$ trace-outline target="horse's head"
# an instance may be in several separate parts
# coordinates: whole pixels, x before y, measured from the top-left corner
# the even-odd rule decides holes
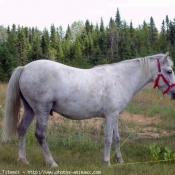
[[[172,99],[175,99],[175,78],[174,73],[172,69],[173,63],[171,59],[170,58],[168,53],[166,53],[166,54],[156,59],[156,65],[153,72],[154,88],[158,87],[162,92],[164,94],[166,93],[170,95]]]

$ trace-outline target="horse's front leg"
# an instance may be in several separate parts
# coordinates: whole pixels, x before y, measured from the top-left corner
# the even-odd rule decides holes
[[[120,140],[118,128],[118,118],[117,116],[116,124],[114,126],[113,134],[113,138],[115,150],[115,158],[118,163],[124,163],[124,161],[123,161],[120,149],[120,143],[119,145]]]
[[[104,163],[110,165],[110,151],[112,140],[114,126],[116,123],[117,117],[116,113],[112,114],[111,114],[107,116],[106,115],[105,122],[105,132],[104,147]]]

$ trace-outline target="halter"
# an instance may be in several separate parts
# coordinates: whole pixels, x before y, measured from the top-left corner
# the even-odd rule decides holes
[[[158,71],[158,73],[157,77],[154,82],[154,87],[152,88],[154,88],[158,87],[158,83],[161,76],[163,78],[161,79],[165,82],[163,83],[166,83],[167,87],[168,86],[166,90],[163,92],[162,91],[163,95],[169,91],[170,89],[171,88],[175,86],[175,83],[171,84],[170,84],[166,78],[164,76],[161,71],[160,61],[161,60],[157,59]]]

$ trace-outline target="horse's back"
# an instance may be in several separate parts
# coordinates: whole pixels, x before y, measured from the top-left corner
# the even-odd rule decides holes
[[[32,93],[34,97],[49,91],[49,90],[53,91],[57,89],[57,90],[61,88],[61,85],[66,84],[64,85],[72,83],[73,79],[81,72],[81,69],[78,69],[61,64],[53,61],[47,60],[39,60],[30,63],[26,65],[20,78],[19,82],[21,91],[24,93],[28,90],[28,94]]]
[[[82,112],[80,116],[87,114],[87,116],[92,115],[96,115],[101,110],[104,96],[106,92],[104,91],[106,90],[103,78],[102,79],[102,74],[95,70],[91,69],[80,69],[71,67],[51,61],[47,60],[39,60],[41,61],[36,61],[28,64],[25,68],[21,76],[20,81],[20,89],[23,95],[27,101],[31,104],[34,102],[41,103],[53,103],[53,110],[63,114],[63,113],[68,116],[70,115],[77,116],[77,111],[81,110]]]
[[[59,81],[59,87],[61,84],[70,85],[76,84],[81,84],[81,86],[86,85],[86,86],[94,84],[94,85],[99,83],[100,82],[104,82],[105,77],[106,79],[106,73],[105,75],[104,69],[82,69],[69,66],[56,62],[48,60],[39,60],[30,63],[26,65],[20,79],[20,83],[22,84],[28,83],[36,85],[37,84],[42,85],[40,84],[45,84],[45,86],[53,84],[56,85]]]

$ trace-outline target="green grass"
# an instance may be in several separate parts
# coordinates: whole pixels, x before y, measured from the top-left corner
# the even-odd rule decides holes
[[[109,167],[103,164],[104,126],[98,127],[95,124],[91,127],[87,125],[83,125],[81,121],[73,121],[70,128],[70,121],[65,118],[63,123],[53,123],[47,133],[47,141],[52,154],[59,167],[55,169],[51,169],[48,165],[45,164],[44,157],[40,147],[34,135],[35,125],[35,120],[32,124],[27,134],[26,141],[26,150],[27,158],[30,164],[26,166],[17,161],[18,145],[17,140],[11,143],[7,143],[5,144],[0,141],[0,175],[3,170],[19,170],[22,175],[24,171],[26,175],[28,171],[34,170],[38,172],[42,170],[48,171],[70,171],[75,172],[100,171],[102,175],[146,175],[175,175],[175,161],[168,162],[144,163],[151,160],[150,145],[154,143],[162,149],[163,151],[165,147],[170,147],[174,153],[175,151],[175,135],[172,134],[158,138],[146,138],[138,137],[137,133],[133,134],[121,148],[121,150],[125,163],[132,163],[134,164],[119,165],[114,161],[114,157],[111,158],[112,167]],[[161,100],[149,116],[157,116],[160,120],[160,122],[150,125],[159,129],[160,131],[165,130],[170,133],[174,131],[175,125],[175,120],[174,116],[175,112],[174,107],[175,102],[169,100],[168,96],[165,96],[163,100]],[[161,95],[157,90],[153,90],[147,87],[134,96],[127,109],[131,114],[141,114],[146,115],[158,100]],[[119,120],[119,126],[121,138],[121,144],[130,133],[127,130],[128,127],[134,129],[138,126],[133,122],[126,122]],[[3,112],[1,107],[0,114],[0,119],[2,118]],[[112,145],[111,152],[113,156],[114,150]],[[0,136],[2,132],[2,126],[0,126]],[[2,101],[5,101],[3,95],[0,95],[3,99]],[[159,158],[163,160],[163,157]]]
[[[55,172],[56,170],[63,171],[63,170],[70,171],[101,171],[101,174],[105,175],[107,174],[114,175],[112,174],[127,175],[135,175],[144,174],[142,175],[173,174],[175,173],[175,165],[173,162],[155,163],[146,164],[120,165],[116,164],[112,157],[112,160],[111,158],[112,166],[110,167],[102,164],[103,146],[103,139],[101,135],[99,141],[98,147],[96,144],[93,147],[93,143],[96,143],[97,140],[90,136],[85,143],[81,142],[82,138],[88,136],[83,133],[80,139],[75,139],[75,140],[65,144],[56,135],[56,138],[54,133],[47,135],[47,140],[51,150],[53,156],[55,160],[59,165],[59,168],[53,169]],[[17,142],[10,143],[6,144],[1,143],[0,152],[1,153],[0,160],[0,170],[18,170],[22,173],[23,171],[26,172],[29,170],[41,171],[42,170],[51,171],[50,167],[45,164],[44,158],[41,150],[36,140],[33,140],[32,136],[30,135],[34,130],[33,126],[32,126],[27,137],[26,149],[27,155],[30,165],[26,166],[17,161]],[[163,149],[166,146],[172,147],[174,152],[175,150],[173,146],[175,142],[175,138],[174,136],[162,138],[158,140],[146,139],[139,139],[135,140],[130,138],[121,149],[123,154],[123,157],[126,163],[144,162],[150,161],[151,157],[149,147],[154,141],[158,145]],[[60,137],[63,137],[68,134],[66,133],[60,133]],[[69,135],[74,138],[74,134],[68,131]]]
[[[0,110],[0,121],[3,117],[3,113],[1,107]]]
[[[111,158],[112,166],[110,167],[103,165],[102,161],[103,153],[103,136],[101,130],[96,131],[96,135],[92,135],[91,130],[85,130],[82,126],[77,129],[75,127],[78,125],[74,125],[66,130],[66,126],[58,124],[54,124],[54,126],[47,134],[47,139],[50,149],[55,160],[59,164],[59,168],[54,169],[55,172],[56,170],[63,171],[63,170],[70,171],[101,171],[101,174],[112,174],[126,175],[130,174],[137,175],[141,174],[145,175],[164,174],[175,174],[175,164],[172,162],[142,164],[124,165],[125,166],[116,164],[113,158]],[[27,158],[31,165],[26,166],[17,161],[17,141],[10,143],[4,144],[0,143],[1,147],[0,148],[0,170],[18,170],[21,172],[27,172],[27,170],[34,170],[39,171],[43,170],[50,171],[50,167],[45,164],[44,157],[42,152],[34,136],[34,125],[32,124],[27,135],[26,142],[26,148]],[[146,162],[151,160],[151,156],[150,152],[149,147],[154,142],[163,149],[166,146],[171,147],[175,153],[174,143],[175,144],[175,136],[170,136],[168,137],[163,137],[159,139],[155,139],[131,138],[122,146],[121,150],[123,154],[123,157],[126,163],[142,162]],[[115,152],[112,148],[111,155]],[[0,133],[2,130],[0,128]]]
[[[7,86],[7,84],[5,83],[1,83],[0,81],[0,105],[4,105],[6,92]]]
[[[162,128],[160,129],[165,129],[171,131],[175,128],[175,101],[170,99],[171,98],[167,95],[164,95],[162,99],[159,98],[163,95],[162,94],[159,90],[155,90],[149,87],[147,88],[145,88],[141,91],[136,94],[131,101],[127,107],[126,110],[132,114],[141,114],[145,116],[145,117],[150,116],[156,116],[161,119],[162,122],[157,124],[156,126]]]

